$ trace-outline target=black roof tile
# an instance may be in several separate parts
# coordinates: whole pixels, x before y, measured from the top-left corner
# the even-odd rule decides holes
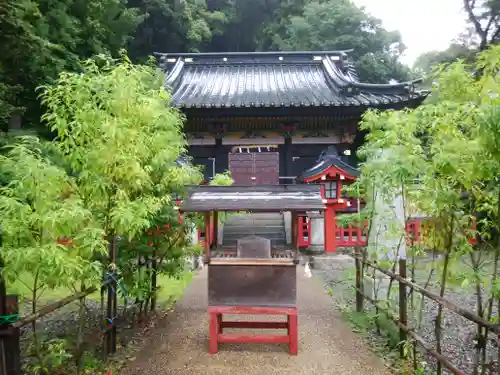
[[[162,67],[167,73],[165,87],[172,92],[173,105],[184,108],[279,107],[346,107],[389,106],[414,100],[423,100],[428,93],[415,91],[414,82],[395,84],[369,84],[359,82],[357,75],[344,52],[271,52],[267,53],[237,53],[161,54]]]

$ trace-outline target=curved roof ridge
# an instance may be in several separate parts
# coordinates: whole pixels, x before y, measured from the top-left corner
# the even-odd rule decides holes
[[[351,76],[352,71],[356,72],[356,79],[357,77],[357,72],[352,64],[347,63],[344,71],[336,64],[331,61],[332,60],[327,57],[322,60],[325,67],[325,70],[330,77],[336,81],[339,80],[342,82],[342,86],[358,89],[361,91],[366,91],[370,92],[374,90],[381,90],[394,92],[394,90],[404,90],[405,93],[410,93],[414,91],[414,85],[421,82],[423,78],[416,79],[411,81],[396,83],[379,84],[360,82],[359,79],[354,80]]]
[[[311,167],[304,171],[299,178],[300,181],[317,176],[327,171],[331,166],[336,167],[341,170],[354,177],[358,177],[360,174],[360,170],[357,168],[342,160],[339,155],[330,154],[326,154],[321,156],[317,162]]]
[[[280,52],[241,53],[169,54],[161,55],[161,68],[166,72],[165,88],[172,93],[172,102],[174,106],[184,108],[275,107],[356,107],[363,108],[395,105],[399,103],[409,105],[418,104],[427,96],[415,90],[413,86],[416,81],[409,83],[387,84],[372,84],[359,82],[355,73],[344,52],[332,53],[324,52],[318,53],[314,52],[291,52],[286,55]]]
[[[305,56],[344,55],[353,51],[355,49],[347,49],[345,50],[317,51],[268,51],[246,52],[198,52],[200,53],[192,52],[185,52],[187,53],[179,52],[170,53],[168,52],[163,53],[161,52],[153,52],[154,56],[161,57],[213,57],[236,56],[241,57],[264,56]]]

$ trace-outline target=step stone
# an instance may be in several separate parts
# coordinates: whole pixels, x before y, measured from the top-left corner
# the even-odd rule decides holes
[[[274,220],[261,219],[257,220],[245,220],[229,221],[224,223],[224,227],[241,226],[258,226],[262,225],[269,226],[277,226],[284,225],[284,221],[282,220]]]
[[[247,234],[251,234],[255,232],[261,233],[266,233],[285,232],[284,227],[283,225],[279,226],[268,226],[255,228],[246,226],[230,227],[224,227],[224,233],[232,233]]]
[[[237,240],[225,240],[227,241],[223,242],[222,246],[226,247],[230,247],[234,248],[237,247]],[[270,240],[273,247],[280,246],[285,246],[286,244],[287,243],[283,240]]]
[[[266,238],[270,240],[272,246],[285,246],[286,240],[286,235],[283,216],[282,214],[274,213],[259,213],[257,214],[241,214],[228,216],[224,224],[223,237],[223,246],[234,247],[236,246],[239,239],[253,235]]]
[[[249,235],[251,236],[254,235],[258,237],[261,237],[273,240],[274,239],[282,239],[284,240],[286,236],[285,233],[269,233],[265,234],[259,233]],[[246,237],[250,237],[246,234],[229,234],[225,233],[224,235],[224,239],[237,239],[235,240],[241,239]]]

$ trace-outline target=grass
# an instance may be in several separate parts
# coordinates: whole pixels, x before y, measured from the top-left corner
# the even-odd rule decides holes
[[[136,331],[129,331],[125,329],[118,334],[119,343],[126,346],[123,350],[122,354],[111,361],[103,362],[100,352],[95,350],[94,346],[89,346],[84,352],[80,360],[81,374],[96,375],[102,375],[107,374],[109,369],[113,369],[113,373],[117,372],[128,363],[129,354],[136,350],[133,340]],[[158,291],[157,302],[158,310],[166,310],[171,308],[175,302],[183,297],[186,288],[192,280],[194,276],[193,272],[183,271],[176,278],[163,275],[158,275]],[[31,287],[34,280],[32,275],[27,273],[21,275],[16,281],[7,285],[7,293],[19,295],[20,302],[25,302],[20,306],[22,316],[28,315],[29,305],[25,303],[30,301],[32,297]],[[44,290],[38,301],[38,308],[76,293],[70,288],[60,288]],[[75,374],[75,360],[71,356],[63,360],[62,364],[51,369],[51,374]],[[63,339],[57,338],[62,344],[65,355],[69,353],[74,354],[67,348],[74,348],[75,332],[71,331],[65,335]],[[72,303],[58,311],[58,313],[76,313],[79,303]],[[47,346],[42,353],[44,357],[61,355],[56,351],[52,352]],[[88,300],[100,302],[100,291],[89,295]],[[29,367],[29,360],[25,364]]]
[[[159,276],[158,284],[160,288],[158,292],[158,303],[161,305],[168,305],[175,301],[176,301],[183,297],[185,289],[189,286],[194,276],[192,272],[184,271],[179,278],[173,278],[163,275]]]
[[[163,275],[159,275],[157,283],[159,287],[157,303],[161,305],[165,306],[181,298],[182,298],[185,289],[190,283],[193,277],[192,272],[184,271],[176,278]],[[31,301],[32,297],[32,287],[34,280],[33,275],[26,273],[20,275],[16,281],[7,285],[7,293],[18,295],[20,303]],[[43,306],[44,304],[60,300],[75,293],[75,291],[67,287],[59,287],[54,289],[44,288],[39,295],[38,305]],[[100,301],[100,293],[98,290],[87,297],[88,300]]]

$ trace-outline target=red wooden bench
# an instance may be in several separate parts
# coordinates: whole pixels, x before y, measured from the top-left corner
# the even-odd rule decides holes
[[[298,324],[297,309],[292,307],[262,307],[240,306],[211,306],[208,308],[209,318],[209,340],[210,338],[209,351],[212,355],[218,353],[218,343],[249,343],[272,344],[289,344],[289,354],[294,355],[298,354]],[[223,314],[273,315],[287,315],[287,322],[244,321],[223,321]],[[287,329],[287,335],[238,334],[229,334],[223,333],[224,328],[268,329]]]

